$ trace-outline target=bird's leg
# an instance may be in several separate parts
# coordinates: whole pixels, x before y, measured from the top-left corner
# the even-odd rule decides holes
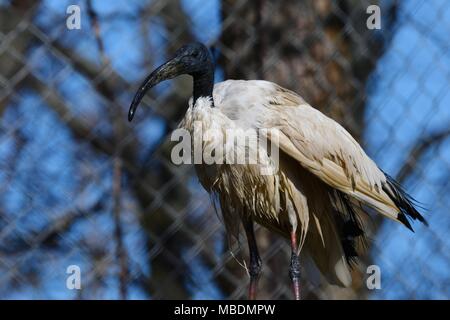
[[[296,300],[300,300],[300,264],[299,257],[298,253],[297,236],[295,231],[291,231],[291,259],[290,264],[289,273],[292,283],[293,291],[295,299]]]
[[[249,248],[250,261],[249,272],[250,277],[249,292],[248,294],[249,300],[253,300],[256,298],[257,286],[258,281],[262,266],[262,263],[259,255],[255,237],[253,225],[253,221],[249,218],[243,218],[243,225],[245,230]]]

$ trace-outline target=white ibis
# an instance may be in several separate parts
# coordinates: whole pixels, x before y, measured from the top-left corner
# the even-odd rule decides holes
[[[248,241],[250,257],[249,272],[250,276],[249,299],[255,299],[257,290],[257,281],[262,267],[253,230],[253,221],[290,240],[291,250],[291,259],[289,271],[295,299],[300,299],[300,251],[305,250],[311,257],[321,272],[333,284],[347,286],[351,285],[350,267],[357,257],[366,236],[367,226],[363,216],[371,208],[378,213],[403,224],[412,230],[409,220],[418,220],[426,224],[425,218],[416,210],[414,201],[393,178],[386,174],[370,159],[357,142],[343,127],[306,103],[298,94],[267,81],[251,80],[229,80],[214,84],[214,65],[208,49],[202,43],[192,43],[178,49],[173,58],[153,71],[145,80],[137,92],[131,104],[128,117],[130,122],[145,92],[162,81],[186,74],[193,76],[193,96],[180,127],[195,135],[194,123],[200,123],[204,131],[208,129],[223,131],[277,129],[277,138],[267,133],[265,137],[278,151],[278,161],[273,174],[262,174],[259,163],[235,164],[224,160],[211,164],[196,164],[196,170],[200,181],[206,191],[217,196],[228,234],[237,231],[242,222]],[[203,150],[220,149],[225,142],[210,135],[201,145]],[[275,166],[268,151],[263,151],[264,165],[270,163]],[[237,152],[247,152],[244,148]]]

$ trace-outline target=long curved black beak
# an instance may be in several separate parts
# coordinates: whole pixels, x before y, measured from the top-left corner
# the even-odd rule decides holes
[[[136,110],[140,102],[147,91],[159,83],[165,80],[171,79],[183,73],[183,67],[178,58],[175,57],[162,65],[153,71],[143,82],[136,93],[130,106],[128,114],[128,120],[132,121]]]

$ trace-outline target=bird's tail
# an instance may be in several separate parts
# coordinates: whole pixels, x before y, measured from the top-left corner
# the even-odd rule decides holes
[[[305,242],[305,248],[322,274],[327,279],[329,283],[345,287],[350,286],[352,282],[349,261],[341,239],[340,233],[330,214],[322,214],[319,216],[312,214],[309,225],[308,236]]]
[[[388,175],[389,174],[384,173],[386,177],[386,184],[383,185],[382,189],[395,204],[399,211],[397,214],[397,220],[403,224],[412,231],[414,231],[409,220],[418,220],[428,226],[428,224],[424,217],[419,213],[416,207],[419,207],[417,201],[410,196],[395,179]]]

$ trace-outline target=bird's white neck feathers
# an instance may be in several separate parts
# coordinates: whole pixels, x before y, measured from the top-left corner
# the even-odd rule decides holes
[[[212,108],[212,102],[210,97],[201,97],[196,100],[195,104],[193,104],[193,97],[189,101],[189,107],[186,113],[185,117],[179,127],[183,127],[188,130],[192,130],[194,122],[199,121],[203,124],[204,129],[208,129],[217,126],[217,129],[222,128],[229,128],[235,126],[235,124],[223,114],[222,114],[218,108]]]
[[[202,109],[205,108],[211,108],[212,106],[212,102],[210,97],[199,97],[196,101],[195,106],[193,104],[193,98],[192,96],[189,100],[189,108],[190,108],[194,107]]]

